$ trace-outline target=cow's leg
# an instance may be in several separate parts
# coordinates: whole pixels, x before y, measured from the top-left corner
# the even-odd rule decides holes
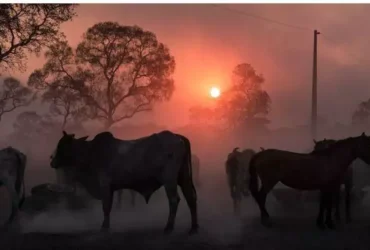
[[[110,186],[107,186],[102,188],[102,202],[103,208],[104,218],[101,229],[102,231],[106,231],[109,230],[110,226],[110,213],[112,208],[113,198],[114,193]]]
[[[241,211],[241,201],[240,199],[234,198],[233,200],[234,214],[235,216],[239,216]]]
[[[164,230],[166,234],[167,233],[171,233],[173,230],[179,202],[180,202],[180,198],[177,191],[177,184],[165,184],[164,186],[167,196],[169,203],[169,214],[167,224]]]
[[[117,195],[117,201],[116,206],[119,210],[121,208],[122,204],[122,196],[123,190],[121,189],[122,190],[118,190],[116,191]]]
[[[187,203],[190,210],[191,216],[192,225],[191,226],[190,234],[196,233],[199,229],[197,213],[197,194],[193,184],[190,178],[187,180],[181,180],[179,184],[180,186]]]

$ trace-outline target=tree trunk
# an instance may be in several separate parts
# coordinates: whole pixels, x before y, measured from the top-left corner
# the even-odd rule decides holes
[[[104,126],[104,130],[107,131],[111,128],[110,127],[114,124],[114,122],[112,118],[110,118],[106,120]]]

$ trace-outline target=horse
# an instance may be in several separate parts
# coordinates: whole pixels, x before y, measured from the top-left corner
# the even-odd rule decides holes
[[[346,223],[350,223],[351,221],[351,193],[353,186],[353,168],[350,166],[347,171],[347,172],[343,181],[338,188],[338,189],[335,195],[335,201],[334,199],[335,207],[335,215],[334,215],[338,223],[339,221],[340,223],[340,213],[341,191],[341,185],[344,184],[345,188],[345,199],[346,219]],[[313,140],[315,144],[314,150],[312,153],[328,148],[336,142],[336,140],[328,139],[324,138],[323,140],[319,141]]]
[[[233,207],[234,215],[240,215],[240,207],[243,194],[245,197],[249,196],[248,186],[246,181],[248,168],[249,168],[249,164],[250,160],[255,153],[255,151],[251,149],[246,149],[241,152],[237,150],[240,148],[235,148],[232,152],[228,154],[227,160],[225,164],[226,175],[231,197],[233,201]]]
[[[92,141],[86,141],[88,136],[76,139],[74,134],[68,134],[63,130],[63,136],[58,142],[55,155],[50,164],[52,168],[61,168],[77,182],[81,183],[93,197],[102,201],[104,217],[101,230],[106,232],[110,227],[110,214],[112,206],[114,191],[122,189],[131,189],[141,194],[148,203],[152,194],[162,186],[164,186],[169,203],[169,215],[164,231],[170,234],[173,230],[178,206],[180,199],[177,189],[179,185],[187,202],[191,215],[191,225],[190,234],[196,233],[199,229],[197,211],[197,194],[193,182],[191,160],[191,145],[189,140],[184,136],[167,131],[163,131],[149,136],[133,140],[120,140],[116,138],[109,132],[103,132],[96,135]]]
[[[256,153],[251,159],[249,171],[249,189],[260,210],[261,224],[265,226],[272,226],[270,216],[265,207],[267,195],[279,181],[289,187],[300,190],[321,190],[319,215],[316,223],[319,228],[323,228],[326,226],[331,229],[335,228],[332,218],[332,201],[333,193],[337,191],[338,187],[343,180],[351,162],[357,158],[359,158],[369,164],[370,162],[370,139],[363,133],[357,137],[352,137],[336,141],[331,147],[318,151],[314,154],[306,154],[274,149],[269,149]],[[258,177],[262,183],[259,189]],[[324,224],[324,212],[326,212],[326,218]]]
[[[12,208],[11,213],[4,226],[3,226],[6,230],[12,223],[16,217],[20,208],[21,208],[24,202],[25,198],[25,186],[24,177],[27,160],[27,156],[20,151],[12,147],[8,147],[0,150],[0,186],[5,186],[11,195],[12,201]]]

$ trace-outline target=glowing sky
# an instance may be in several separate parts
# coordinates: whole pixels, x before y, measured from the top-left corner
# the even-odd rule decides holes
[[[71,45],[76,46],[81,39],[81,35],[87,28],[100,21],[116,21],[125,25],[137,25],[156,34],[159,41],[165,43],[170,49],[176,60],[176,91],[171,101],[157,106],[155,112],[142,114],[133,120],[137,121],[144,120],[153,120],[161,124],[182,125],[188,121],[188,110],[191,105],[207,104],[210,88],[214,83],[222,89],[228,85],[233,67],[242,62],[251,63],[259,73],[263,74],[266,79],[265,88],[270,94],[272,101],[272,112],[270,116],[274,126],[288,126],[305,124],[309,119],[312,75],[312,61],[313,31],[290,28],[241,15],[210,5],[167,5],[163,4],[153,5],[116,5],[81,5],[78,9],[78,16],[73,22],[63,25],[63,31],[67,36]],[[370,20],[370,5],[276,5],[245,5],[225,5],[229,8],[239,10],[296,25],[317,29],[321,32],[318,45],[319,114],[332,121],[347,122],[357,103],[370,97],[369,79],[370,75],[367,71],[369,64],[366,60],[369,52],[368,47],[370,36],[363,28]],[[28,70],[25,74],[14,74],[24,80],[36,68],[42,66],[44,59],[32,56],[29,61]]]

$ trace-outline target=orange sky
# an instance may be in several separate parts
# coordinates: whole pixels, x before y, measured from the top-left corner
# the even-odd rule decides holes
[[[81,40],[81,35],[87,28],[100,21],[116,21],[125,25],[137,25],[156,34],[159,40],[168,46],[176,61],[176,91],[171,101],[157,106],[155,112],[142,114],[133,120],[154,121],[164,125],[181,125],[187,122],[189,106],[210,101],[208,91],[212,84],[223,88],[227,86],[233,67],[242,62],[251,63],[266,79],[265,87],[272,97],[272,112],[269,116],[273,123],[273,127],[305,124],[310,116],[313,32],[289,28],[240,15],[211,5],[151,4],[113,4],[89,4],[78,7],[78,16],[73,22],[63,25],[63,29],[73,47]],[[368,64],[366,60],[370,35],[362,29],[369,21],[370,5],[288,5],[268,4],[260,5],[244,4],[242,5],[226,5],[227,7],[301,26],[318,29],[333,41],[329,42],[321,36],[319,40],[318,74],[319,82],[319,114],[333,121],[347,122],[357,103],[370,97],[370,90],[367,86],[370,76],[367,72]],[[34,69],[42,66],[44,59],[31,56],[26,74],[14,74],[24,81]]]

